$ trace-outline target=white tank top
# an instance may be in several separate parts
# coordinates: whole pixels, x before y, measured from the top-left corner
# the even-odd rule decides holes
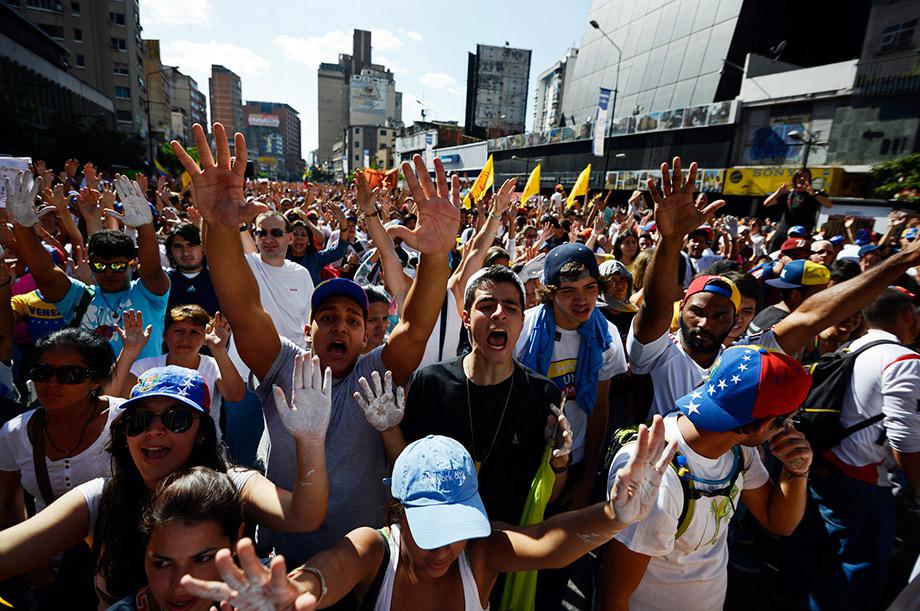
[[[400,530],[398,524],[394,524],[390,527],[390,535],[388,539],[390,550],[389,561],[373,611],[390,611],[392,606],[392,596],[395,578],[400,552]],[[489,604],[484,608],[480,606],[478,588],[469,563],[467,552],[463,552],[458,559],[463,591],[465,611],[489,611]]]

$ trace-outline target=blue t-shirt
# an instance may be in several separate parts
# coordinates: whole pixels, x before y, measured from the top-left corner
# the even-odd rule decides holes
[[[143,314],[144,325],[152,325],[151,335],[138,358],[142,358],[161,355],[166,310],[169,294],[168,290],[162,295],[155,295],[139,280],[132,280],[127,291],[106,293],[95,287],[89,287],[77,279],[69,278],[72,286],[63,299],[55,305],[65,320],[71,321],[81,298],[87,288],[95,293],[81,321],[80,327],[101,335],[109,339],[116,356],[120,353],[122,345],[121,338],[115,329],[116,325],[123,324],[122,316],[125,311],[132,309]]]

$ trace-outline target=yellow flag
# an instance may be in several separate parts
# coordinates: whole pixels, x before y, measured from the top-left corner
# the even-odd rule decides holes
[[[540,179],[541,167],[539,162],[532,171],[528,179],[521,196],[521,204],[526,204],[530,197],[539,195],[540,189]]]
[[[488,159],[482,170],[467,195],[463,201],[463,207],[470,210],[474,201],[478,200],[482,197],[486,190],[490,188],[494,183],[493,160],[492,155],[489,155]]]
[[[575,198],[578,196],[583,196],[587,195],[591,169],[591,164],[589,163],[583,171],[579,175],[568,197],[567,203],[567,207],[571,207],[575,202]]]
[[[183,191],[192,180],[191,175],[185,170],[180,177],[181,184],[181,188]]]

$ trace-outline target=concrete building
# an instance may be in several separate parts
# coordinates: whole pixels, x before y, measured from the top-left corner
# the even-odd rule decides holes
[[[193,142],[192,127],[195,123],[201,124],[206,132],[210,131],[207,119],[207,101],[205,96],[198,88],[197,82],[191,77],[182,73],[175,67],[168,67],[170,82],[171,113],[173,121],[173,137],[183,143]]]
[[[68,51],[67,63],[70,74],[106,96],[113,102],[118,130],[145,138],[147,134],[146,105],[147,101],[141,32],[137,1],[112,2],[45,0],[6,0],[5,3]]]
[[[492,138],[515,133],[523,133],[525,124],[531,55],[531,50],[477,44],[477,52],[468,54],[468,64],[465,121],[466,134],[480,138]]]
[[[251,158],[259,160],[260,166],[275,166],[274,176],[288,177],[299,179],[302,175],[304,167],[301,148],[301,122],[298,112],[287,104],[261,101],[247,101],[242,110],[247,140],[247,150]]]
[[[364,167],[365,151],[368,158],[368,165],[377,164],[378,153],[382,152],[384,161],[394,159],[394,144],[398,130],[394,128],[375,125],[366,125],[364,126],[349,126],[346,144],[344,151],[348,151],[348,159],[345,165],[345,174],[349,173],[359,167]],[[378,166],[378,169],[389,169],[389,167]]]
[[[578,54],[578,49],[570,48],[565,53],[560,60],[556,62],[537,77],[535,92],[534,125],[534,131],[539,132],[564,124],[562,111],[564,96],[567,86],[571,80]]]
[[[156,142],[166,142],[176,137],[172,127],[172,68],[163,66],[161,62],[159,40],[143,39],[145,81],[147,85],[148,105],[147,115],[149,123],[150,137]]]
[[[222,65],[212,65],[212,71],[209,80],[209,90],[210,114],[212,123],[221,122],[227,133],[231,135],[238,131],[242,132],[244,128],[242,108],[243,103],[240,77]],[[234,143],[231,136],[230,141],[231,150],[234,148]]]
[[[477,138],[469,136],[464,133],[464,128],[455,121],[416,121],[408,128],[403,129],[401,134],[394,141],[395,158],[393,163],[398,164],[405,160],[410,160],[415,153],[425,155],[427,136],[431,137],[431,145],[433,149],[461,145],[477,141]]]

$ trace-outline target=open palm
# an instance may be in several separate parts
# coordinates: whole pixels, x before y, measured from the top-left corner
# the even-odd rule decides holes
[[[416,171],[409,162],[402,162],[402,169],[407,184],[418,209],[418,218],[415,230],[400,226],[391,228],[391,237],[403,239],[407,245],[424,254],[446,254],[454,248],[460,224],[459,176],[453,175],[449,190],[443,164],[439,158],[434,159],[437,187],[433,183],[421,156],[416,154],[412,160]]]
[[[660,193],[650,178],[648,182],[649,190],[654,203],[654,217],[658,231],[662,237],[682,237],[710,220],[715,212],[726,203],[723,199],[704,206],[703,203],[694,204],[693,193],[697,172],[697,164],[692,162],[685,182],[681,170],[681,159],[675,156],[672,168],[666,162],[661,164],[662,186]]]

